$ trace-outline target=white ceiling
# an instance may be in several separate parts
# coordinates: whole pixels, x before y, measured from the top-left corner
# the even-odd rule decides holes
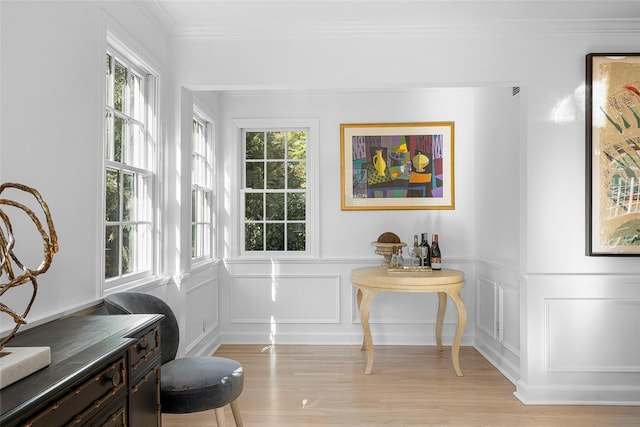
[[[388,34],[401,35],[420,33],[462,33],[496,31],[539,31],[564,29],[569,33],[578,29],[596,31],[605,21],[610,29],[612,20],[623,31],[640,31],[640,0],[606,0],[596,1],[574,0],[287,0],[280,1],[268,0],[133,0],[172,38],[178,38],[281,37],[371,36]]]

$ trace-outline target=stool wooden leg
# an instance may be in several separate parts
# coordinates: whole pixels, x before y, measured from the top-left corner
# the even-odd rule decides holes
[[[230,405],[235,422],[236,427],[243,427],[243,424],[239,408],[237,399],[230,403]]]
[[[217,424],[218,427],[226,427],[226,423],[224,411],[224,407],[219,407],[214,410]]]

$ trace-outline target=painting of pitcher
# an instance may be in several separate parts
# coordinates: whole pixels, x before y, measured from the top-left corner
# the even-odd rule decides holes
[[[454,209],[454,122],[438,122],[433,123],[379,124],[341,124],[341,209],[346,210],[401,209]],[[353,177],[366,177],[366,179],[357,179]]]
[[[376,154],[373,158],[373,163],[374,167],[378,174],[378,176],[385,176],[386,165],[386,161],[384,159],[382,155],[382,150],[380,149],[376,150]]]

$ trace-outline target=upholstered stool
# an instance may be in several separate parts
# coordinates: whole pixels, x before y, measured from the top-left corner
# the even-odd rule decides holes
[[[110,295],[104,299],[105,305],[110,314],[162,314],[166,317],[160,322],[160,336],[162,360],[161,373],[161,411],[165,413],[188,413],[214,409],[218,426],[225,426],[224,407],[230,404],[236,426],[243,427],[237,401],[243,389],[244,374],[242,365],[236,361],[220,357],[188,357],[175,359],[179,341],[178,323],[170,307],[160,299],[148,294],[137,292],[123,292]]]

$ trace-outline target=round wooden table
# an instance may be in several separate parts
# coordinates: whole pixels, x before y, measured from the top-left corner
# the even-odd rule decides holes
[[[439,350],[443,351],[441,338],[444,315],[446,309],[447,295],[451,298],[457,307],[458,315],[458,323],[452,347],[452,357],[454,369],[458,376],[463,376],[459,362],[459,353],[460,345],[467,318],[466,309],[461,296],[461,291],[464,285],[464,273],[457,270],[449,269],[427,272],[388,272],[387,267],[367,267],[352,269],[350,281],[357,289],[357,303],[360,314],[364,337],[361,349],[368,351],[365,374],[371,374],[373,365],[373,344],[369,322],[370,305],[377,294],[382,291],[395,292],[437,292],[439,302],[436,329],[436,342]]]

